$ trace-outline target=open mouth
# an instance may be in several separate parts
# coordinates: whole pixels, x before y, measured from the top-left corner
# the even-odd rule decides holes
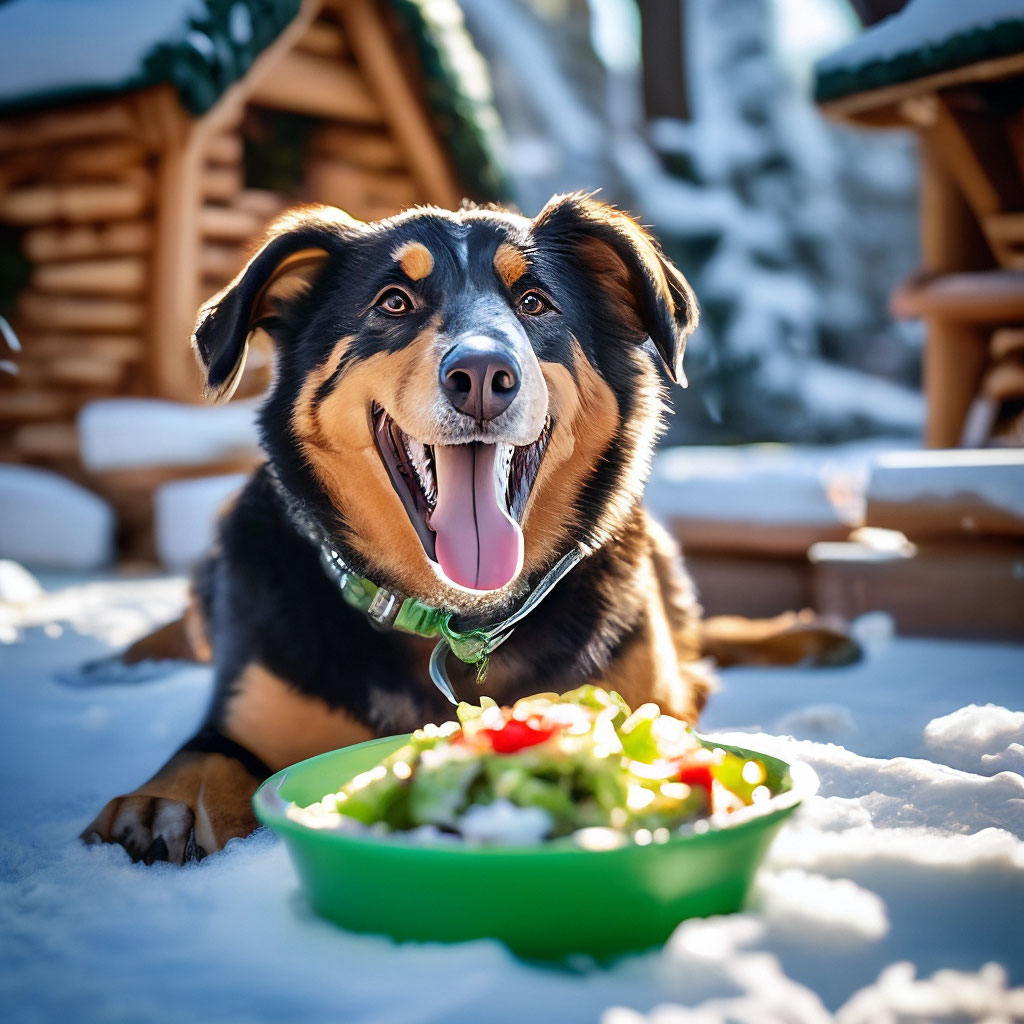
[[[523,537],[520,524],[551,434],[552,425],[549,418],[536,441],[524,446],[478,442],[454,445],[427,445],[406,434],[380,406],[374,405],[372,412],[375,439],[380,457],[429,558],[437,564],[448,581],[468,589],[482,591],[498,590],[519,575],[523,559]]]

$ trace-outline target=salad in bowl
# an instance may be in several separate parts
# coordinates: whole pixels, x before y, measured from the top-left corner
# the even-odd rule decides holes
[[[284,839],[311,907],[322,916],[352,931],[382,933],[401,940],[450,942],[495,937],[521,956],[550,960],[581,952],[602,958],[663,942],[682,919],[740,910],[760,860],[786,818],[816,786],[812,771],[768,755],[703,738],[650,703],[633,711],[615,694],[585,685],[565,695],[539,694],[503,708],[484,698],[479,706],[459,705],[458,720],[333,751],[289,767],[267,780],[252,799],[258,817]]]
[[[619,695],[587,684],[566,694],[537,694],[503,708],[484,696],[479,706],[460,704],[457,721],[421,728],[378,763],[309,806],[289,805],[291,818],[314,827],[332,827],[423,840],[451,838],[470,842],[527,845],[570,836],[581,843],[664,840],[672,833],[770,799],[765,763],[703,742],[687,724],[661,713],[656,704],[644,704],[632,712]],[[610,830],[603,838],[594,830]]]

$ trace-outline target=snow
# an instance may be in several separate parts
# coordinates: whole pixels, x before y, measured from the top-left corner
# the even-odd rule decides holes
[[[817,67],[818,75],[841,69],[860,67],[870,62],[887,60],[941,45],[959,34],[992,27],[1003,21],[1020,21],[1022,14],[1020,0],[976,0],[970,4],[913,0],[906,7],[865,32],[847,45],[819,61]]]
[[[666,520],[695,519],[723,522],[755,522],[760,525],[801,524],[824,527],[852,526],[863,520],[865,490],[871,470],[880,454],[892,451],[894,441],[868,441],[829,446],[764,444],[733,446],[676,446],[662,449],[656,457],[645,495],[647,505],[656,516]]]
[[[507,168],[518,207],[532,215],[555,191],[600,189],[600,198],[631,211],[652,229],[693,285],[703,312],[701,325],[688,345],[687,368],[692,391],[670,393],[677,413],[669,425],[673,441],[730,442],[771,438],[824,442],[880,434],[918,436],[923,425],[923,403],[916,387],[922,333],[920,324],[894,323],[884,310],[893,282],[905,278],[916,266],[916,167],[912,140],[897,133],[865,133],[826,123],[791,73],[799,63],[805,72],[810,49],[830,44],[815,31],[830,24],[829,39],[854,21],[831,0],[713,0],[685,5],[689,117],[646,119],[639,72],[636,4],[622,0],[577,4],[507,0],[461,0],[467,26],[491,68],[495,99],[509,142]],[[781,58],[773,36],[783,34],[785,54]],[[522,53],[530,53],[529,74],[522,73]],[[656,26],[661,16],[640,6]]]
[[[942,752],[948,762],[966,770],[988,775],[1006,769],[1024,774],[1024,711],[1012,711],[993,704],[979,705],[971,704],[948,715],[936,718],[929,722],[924,731],[925,742],[930,749]]]
[[[1011,516],[1024,518],[1024,452],[1018,449],[968,449],[882,453],[877,460],[871,477],[870,496],[873,500],[896,503],[925,503],[939,499],[949,500],[965,494],[975,496],[984,503]]]
[[[240,401],[221,406],[200,406],[155,399],[111,398],[88,403],[80,412],[77,423],[81,457],[86,468],[94,472],[166,465],[201,465],[248,456],[256,452],[258,445],[256,418],[258,402]]]
[[[158,5],[140,4],[133,0],[105,0],[102,16],[97,18],[96,4],[85,5],[65,0],[18,0],[5,4],[0,12],[0,37],[11,41],[0,64],[0,93],[8,102],[35,94],[64,89],[107,88],[136,80],[140,74],[142,58],[161,42],[184,35],[189,17],[202,12],[195,0],[166,0]]]
[[[49,470],[19,465],[0,464],[0,559],[11,559],[52,569],[91,570],[107,565],[113,557],[114,511],[105,500],[75,483]]]
[[[212,547],[217,517],[234,495],[244,486],[248,474],[238,473],[172,481],[161,485],[154,493],[154,532],[157,555],[163,565],[172,569],[191,568]]]
[[[120,848],[80,846],[74,837],[108,797],[139,784],[193,730],[209,699],[210,671],[201,667],[176,667],[146,683],[91,688],[62,686],[54,677],[173,616],[186,599],[184,578],[44,579],[40,594],[22,576],[0,611],[0,815],[0,1003],[9,1024],[45,1021],[358,1021],[403,1024],[594,1020],[604,1024],[779,1021],[788,1024],[1024,1020],[1024,965],[1017,914],[1024,898],[1024,778],[997,760],[1020,745],[1024,648],[894,638],[879,615],[857,625],[869,648],[864,662],[838,670],[728,670],[703,722],[706,731],[812,765],[822,789],[778,838],[743,914],[683,923],[664,947],[601,967],[581,958],[557,969],[520,963],[496,943],[397,945],[387,938],[347,934],[311,914],[282,845],[263,832],[187,869],[133,866]],[[609,908],[609,927],[629,908]]]

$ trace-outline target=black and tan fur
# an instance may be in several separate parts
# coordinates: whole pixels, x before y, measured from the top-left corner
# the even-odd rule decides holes
[[[213,396],[229,395],[252,331],[267,331],[277,345],[276,377],[259,416],[263,445],[277,474],[354,568],[380,584],[457,612],[462,627],[507,616],[570,545],[581,545],[588,554],[492,657],[483,687],[477,688],[473,669],[449,658],[449,672],[459,695],[474,701],[483,691],[502,703],[539,691],[565,691],[587,681],[618,690],[632,705],[654,699],[667,711],[694,722],[709,692],[699,609],[674,545],[647,517],[640,499],[663,413],[656,355],[679,380],[684,343],[698,316],[690,288],[647,233],[629,217],[584,195],[556,196],[534,220],[492,209],[417,210],[368,226],[329,208],[310,208],[282,218],[240,276],[202,309],[194,343]],[[193,651],[213,660],[217,685],[201,731],[152,780],[108,805],[83,835],[89,840],[121,843],[135,859],[176,861],[215,850],[256,826],[247,800],[265,774],[323,750],[449,718],[451,710],[426,675],[432,641],[372,628],[365,616],[349,608],[321,567],[317,552],[289,519],[264,467],[256,473],[222,523],[217,548],[198,572],[188,623]],[[406,433],[431,443],[459,443],[492,434],[525,446],[549,416],[555,425],[523,518],[525,561],[519,576],[502,590],[472,595],[438,580],[373,444],[371,407],[383,406]],[[438,399],[438,363],[445,350],[468,330],[500,337],[518,353],[524,381],[513,405],[491,424],[469,422]],[[378,305],[390,287],[401,289],[415,307],[397,317]],[[531,290],[551,302],[541,313],[525,311]]]

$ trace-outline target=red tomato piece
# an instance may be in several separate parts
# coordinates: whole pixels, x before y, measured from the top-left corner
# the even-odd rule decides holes
[[[502,728],[481,730],[481,734],[487,737],[496,753],[509,754],[538,744],[550,738],[555,732],[554,728],[536,728],[525,722],[514,719],[509,719]]]
[[[704,788],[710,796],[713,782],[713,776],[710,765],[705,763],[690,763],[681,766],[677,780],[693,787],[698,786]]]

